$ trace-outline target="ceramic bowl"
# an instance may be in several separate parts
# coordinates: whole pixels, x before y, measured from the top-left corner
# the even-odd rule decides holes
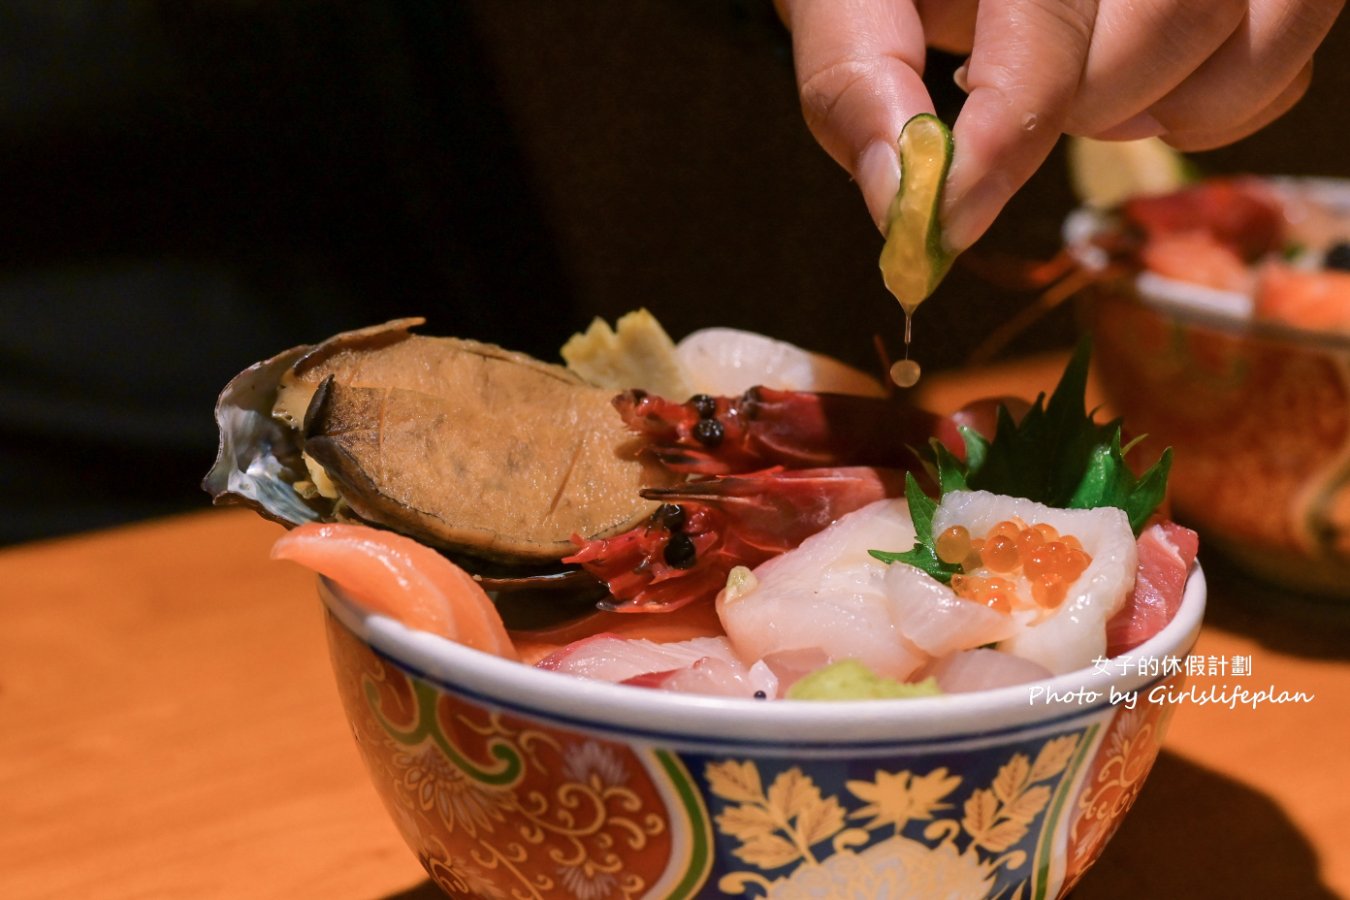
[[[1240,317],[1232,311],[1251,307],[1252,299],[1142,272],[1110,278],[1092,285],[1080,296],[1079,315],[1094,337],[1094,369],[1106,401],[1144,440],[1143,456],[1154,459],[1166,446],[1175,449],[1170,496],[1175,518],[1201,532],[1203,545],[1252,574],[1283,587],[1350,599],[1350,335],[1321,332]],[[1081,209],[1066,224],[1067,245],[1089,269],[1100,263],[1089,240],[1102,223],[1097,214]],[[1302,180],[1301,190],[1316,190],[1350,221],[1350,182]]]
[[[894,897],[1058,897],[1066,894],[1103,850],[1147,778],[1174,706],[1163,694],[1179,685],[1205,609],[1205,581],[1193,568],[1180,611],[1165,629],[1131,653],[1078,672],[1029,685],[933,698],[836,702],[734,700],[698,697],[575,678],[502,660],[357,610],[331,583],[320,581],[332,658],[343,703],[376,788],[403,836],[436,885],[455,898]]]

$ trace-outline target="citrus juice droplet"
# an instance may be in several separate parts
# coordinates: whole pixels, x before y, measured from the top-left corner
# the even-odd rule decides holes
[[[921,373],[921,367],[916,361],[905,359],[895,363],[890,370],[890,377],[897,386],[904,388],[912,387],[919,381]]]
[[[918,363],[909,359],[910,346],[912,335],[912,323],[913,307],[904,307],[905,319],[904,342],[904,358],[892,365],[889,373],[892,380],[897,386],[904,388],[912,387],[920,380],[921,368]]]

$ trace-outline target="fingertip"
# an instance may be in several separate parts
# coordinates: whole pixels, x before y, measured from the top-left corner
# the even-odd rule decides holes
[[[860,154],[855,168],[856,180],[873,221],[881,232],[885,233],[890,205],[899,188],[899,164],[897,147],[885,140],[873,140]]]
[[[969,94],[971,90],[969,82],[969,59],[967,57],[953,73],[952,78],[957,87],[965,94]]]

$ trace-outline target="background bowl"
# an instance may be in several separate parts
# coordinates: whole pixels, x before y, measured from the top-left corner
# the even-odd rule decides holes
[[[1252,299],[1143,272],[1099,281],[1080,295],[1079,314],[1093,336],[1095,371],[1107,402],[1135,434],[1145,435],[1144,457],[1153,458],[1167,446],[1175,448],[1170,495],[1175,517],[1201,532],[1203,543],[1250,573],[1278,585],[1336,597],[1350,597],[1350,336],[1236,317],[1230,311],[1252,306]],[[1097,213],[1082,209],[1071,216],[1065,228],[1069,248],[1088,269],[1105,263],[1088,241],[1107,224]],[[1350,183],[1306,178],[1297,183],[1324,196],[1350,221]]]
[[[1196,566],[1176,618],[1148,643],[1105,664],[1031,685],[935,698],[838,702],[732,700],[681,695],[569,677],[496,658],[358,610],[328,581],[320,580],[333,663],[343,704],[377,789],[398,828],[435,883],[454,897],[925,897],[1064,896],[1096,859],[1139,792],[1158,751],[1172,707],[1160,693],[1179,686],[1203,616],[1206,582]],[[1114,700],[1138,691],[1133,709]]]

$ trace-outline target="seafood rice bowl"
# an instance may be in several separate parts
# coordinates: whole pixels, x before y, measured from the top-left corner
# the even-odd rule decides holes
[[[204,486],[221,502],[241,502],[288,526],[273,553],[318,571],[338,689],[374,782],[399,829],[435,883],[454,897],[1064,896],[1096,859],[1143,784],[1157,751],[1205,604],[1195,534],[1162,515],[1171,452],[1143,459],[1115,422],[1098,422],[1082,407],[1089,348],[1080,346],[1054,393],[1033,402],[977,405],[944,417],[913,407],[862,372],[762,336],[718,328],[674,343],[646,312],[573,338],[559,367],[471,341],[412,336],[413,319],[351,332],[259,362],[226,386],[217,409],[222,451]]]
[[[1350,595],[1350,487],[1345,462],[1350,437],[1350,183],[1331,179],[1245,177],[1211,178],[1170,193],[1132,197],[1113,210],[1079,209],[1065,224],[1068,251],[1093,278],[1081,297],[1080,312],[1095,341],[1095,370],[1107,400],[1145,440],[1145,450],[1171,445],[1178,454],[1171,498],[1177,517],[1193,527],[1231,563],[1273,584],[1342,599]]]

